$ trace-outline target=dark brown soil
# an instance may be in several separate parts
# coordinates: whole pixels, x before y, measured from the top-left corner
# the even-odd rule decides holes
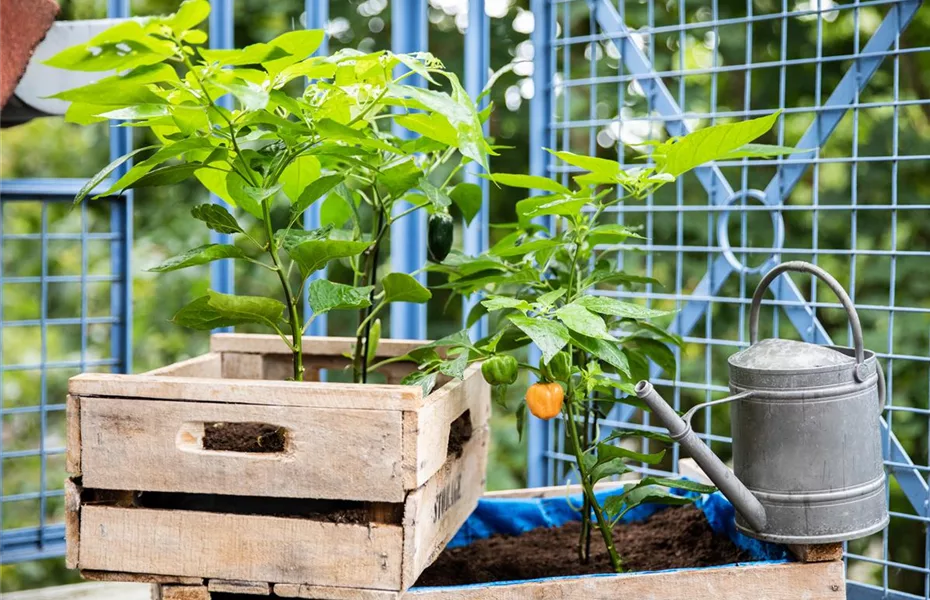
[[[451,425],[447,451],[447,456],[461,457],[465,443],[471,439],[473,433],[469,410],[467,410],[454,421]]]
[[[205,423],[203,448],[207,450],[255,453],[271,453],[284,452],[286,439],[284,428],[264,423],[218,423]]]
[[[496,535],[464,547],[445,550],[433,565],[426,569],[415,585],[424,587],[521,580],[573,575],[607,573],[612,572],[608,554],[597,531],[593,532],[590,562],[582,565],[578,560],[577,547],[581,529],[580,521],[555,528],[539,528],[518,536]],[[663,509],[645,522],[618,525],[614,531],[614,539],[626,571],[652,571],[676,568],[702,567],[744,562],[751,559],[725,537],[716,536],[701,511],[692,506]]]

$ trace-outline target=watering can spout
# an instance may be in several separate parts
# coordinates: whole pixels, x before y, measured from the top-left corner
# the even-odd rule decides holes
[[[764,506],[735,475],[697,436],[691,428],[689,414],[686,420],[680,417],[662,398],[649,381],[639,381],[635,388],[636,395],[644,401],[651,411],[669,431],[671,437],[683,447],[699,465],[705,473],[729,500],[751,528],[761,534],[766,527],[766,516]]]

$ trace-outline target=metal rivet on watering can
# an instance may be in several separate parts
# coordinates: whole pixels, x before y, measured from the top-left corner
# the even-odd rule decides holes
[[[731,397],[697,405],[680,418],[645,380],[635,387],[638,394],[737,509],[737,527],[744,533],[762,540],[792,544],[817,544],[837,542],[862,537],[883,529],[888,522],[879,419],[885,402],[884,377],[875,353],[864,349],[860,321],[848,295],[833,277],[815,265],[798,261],[779,264],[764,276],[753,296],[750,314],[750,347],[729,357]],[[758,340],[758,321],[762,297],[771,283],[785,271],[809,272],[824,281],[838,297],[848,314],[855,347],[824,346],[782,339]],[[733,441],[733,472],[692,432],[690,421],[695,411],[708,405],[731,402],[731,430]]]

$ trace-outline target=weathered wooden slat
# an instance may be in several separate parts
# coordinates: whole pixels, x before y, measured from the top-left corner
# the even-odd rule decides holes
[[[360,410],[414,410],[423,404],[422,389],[418,386],[386,385],[318,382],[270,381],[250,381],[248,385],[243,385],[243,381],[205,378],[95,373],[87,373],[70,378],[69,393],[76,396],[110,397],[197,401],[245,405],[263,405],[317,408],[342,408]]]
[[[273,590],[276,597],[291,598],[299,598],[315,600],[395,600],[402,595],[397,592],[383,591],[308,585],[309,584],[275,584]]]
[[[288,372],[288,377],[270,378],[265,376],[264,361],[264,357],[259,354],[231,353],[223,353],[221,364],[222,377],[228,379],[247,379],[252,380],[275,379],[284,380],[293,375]]]
[[[448,445],[452,423],[467,411],[470,415],[471,425],[474,431],[484,427],[490,418],[490,404],[486,401],[490,396],[490,388],[481,375],[479,365],[474,365],[466,371],[464,379],[451,381],[428,396],[424,405],[418,410],[404,412],[404,467],[405,487],[409,489],[419,488],[443,466],[447,458],[444,450]]]
[[[187,377],[220,378],[222,376],[221,369],[221,356],[219,353],[211,352],[206,354],[198,356],[162,367],[143,373],[145,375]]]
[[[83,398],[81,408],[83,483],[86,488],[303,498],[363,500],[377,502],[404,502],[405,494],[400,462],[402,442],[402,417],[399,411],[344,410],[272,406],[142,400],[123,398]],[[283,453],[251,453],[204,450],[202,441],[205,422],[261,422],[285,428],[286,446]]]
[[[404,513],[404,558],[403,589],[410,587],[423,570],[434,561],[474,509],[485,487],[487,460],[487,447],[490,436],[487,427],[473,432],[472,438],[464,445],[461,460],[450,461],[423,486],[407,497]]]
[[[179,586],[165,585],[160,587],[160,600],[210,600],[210,593],[205,586]]]
[[[68,395],[66,399],[66,417],[67,421],[66,448],[66,472],[72,476],[76,477],[81,475],[81,448],[80,425],[80,399],[74,396]]]
[[[125,508],[84,505],[82,509],[81,534],[81,566],[86,569],[125,572],[288,583],[314,582],[324,585],[392,590],[400,590],[402,527],[395,525],[360,525],[327,523],[302,519],[135,508]]]
[[[258,334],[221,334],[211,335],[211,352],[227,353],[276,354],[291,355],[292,351],[279,336]],[[327,337],[323,338],[307,336],[303,338],[302,348],[304,356],[340,356],[351,351],[352,347],[356,341],[354,337]],[[381,339],[374,356],[382,358],[401,356],[425,344],[424,340]]]
[[[218,592],[234,594],[253,595],[270,595],[271,591],[271,585],[266,582],[256,582],[233,580],[212,579],[208,581],[207,589],[211,592]]]
[[[81,488],[71,479],[67,479],[64,484],[65,506],[65,522],[66,552],[65,561],[67,568],[74,569],[78,567],[79,563],[80,535],[80,522]]]
[[[807,545],[789,545],[788,548],[797,559],[802,562],[824,562],[828,561],[841,560],[843,555],[843,547],[841,543],[835,543],[831,544]]]
[[[602,600],[807,600],[842,600],[846,598],[843,562],[833,562],[802,564],[797,563],[753,565],[684,571],[609,576],[566,578],[489,586],[469,586],[449,588],[424,588],[411,590],[403,596],[404,600],[563,600],[567,599]]]
[[[159,575],[144,573],[134,573],[103,571],[99,571],[83,569],[80,571],[82,577],[91,581],[110,582],[129,582],[143,584],[162,584],[192,586],[198,586],[203,584],[203,578],[199,577],[188,577],[164,575]]]

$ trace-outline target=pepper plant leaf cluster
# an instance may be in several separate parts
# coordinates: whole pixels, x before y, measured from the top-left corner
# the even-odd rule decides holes
[[[538,382],[530,385],[516,411],[518,428],[522,431],[528,412],[545,420],[561,415],[583,493],[580,560],[589,560],[592,527],[598,527],[616,571],[622,571],[620,551],[614,545],[612,529],[625,514],[644,503],[682,504],[693,500],[680,491],[707,493],[715,488],[690,482],[647,476],[602,503],[593,493],[596,483],[634,471],[632,463],[659,466],[666,452],[642,452],[623,442],[639,437],[671,444],[667,436],[646,431],[617,431],[599,440],[599,423],[617,402],[645,408],[634,392],[634,382],[648,377],[650,362],[655,362],[673,378],[677,363],[672,348],[682,341],[654,322],[673,313],[614,298],[609,290],[659,281],[623,270],[616,258],[630,240],[643,239],[637,228],[606,221],[611,209],[622,202],[638,202],[690,170],[713,161],[772,156],[795,151],[788,148],[753,143],[774,125],[778,113],[746,121],[713,126],[652,145],[647,164],[632,169],[613,160],[560,151],[551,154],[574,171],[570,185],[540,176],[502,173],[487,176],[495,183],[536,192],[516,204],[516,221],[500,225],[507,233],[484,253],[472,257],[454,251],[444,260],[427,268],[445,275],[446,281],[439,286],[464,296],[479,292],[485,296],[466,318],[468,327],[488,313],[498,322],[494,336],[472,342],[464,331],[436,342],[412,356],[421,366],[408,380],[431,383],[436,373],[447,373],[449,361],[484,361],[482,370],[498,401],[505,403],[507,387],[518,381],[518,370],[528,371]],[[521,364],[506,353],[534,343],[542,358],[537,365]],[[434,351],[436,346],[445,348],[444,357]]]
[[[46,64],[69,70],[116,72],[93,83],[55,96],[71,103],[66,119],[81,124],[120,118],[125,126],[149,128],[158,142],[119,157],[93,177],[75,198],[77,202],[134,188],[170,185],[194,178],[234,210],[215,204],[196,205],[189,213],[211,230],[235,236],[235,244],[206,244],[165,261],[153,271],[171,271],[224,259],[252,262],[274,273],[281,286],[279,298],[227,295],[212,291],[181,309],[174,321],[197,330],[250,323],[262,325],[278,333],[293,352],[293,379],[303,380],[302,334],[314,318],[335,310],[359,311],[353,362],[354,380],[365,383],[381,329],[377,316],[389,302],[427,302],[432,293],[406,273],[378,274],[380,253],[393,223],[418,211],[430,212],[430,253],[436,261],[446,258],[452,245],[452,204],[470,221],[480,206],[480,190],[472,183],[455,183],[455,174],[471,160],[487,167],[488,155],[494,153],[481,128],[489,113],[479,113],[457,78],[429,53],[400,54],[343,50],[329,56],[312,56],[323,40],[323,31],[290,31],[271,40],[238,49],[207,49],[207,35],[199,28],[211,11],[207,0],[186,0],[174,15],[127,21],[49,59]],[[337,260],[349,265],[352,285],[308,279]],[[314,203],[320,203],[321,229],[304,230],[301,217]],[[418,134],[410,140],[392,133],[396,125]],[[312,315],[301,315],[303,293],[307,293]],[[422,77],[428,87],[411,86],[411,75]]]

